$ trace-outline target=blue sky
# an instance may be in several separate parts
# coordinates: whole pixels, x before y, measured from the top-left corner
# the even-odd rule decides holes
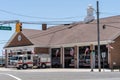
[[[23,22],[43,22],[58,21],[83,21],[86,15],[86,10],[89,4],[92,4],[93,7],[96,11],[96,0],[0,0],[0,21],[9,20],[19,20]],[[120,14],[120,0],[99,0],[100,16],[100,18],[105,17],[113,16],[118,15]],[[8,26],[8,25],[12,27],[12,30],[10,31],[0,30],[0,53],[2,53],[2,49],[11,36],[15,31],[15,24],[7,24],[3,26]],[[40,29],[41,29],[41,25],[23,24],[23,28]],[[47,23],[50,24],[56,24],[56,22],[52,23]],[[63,23],[65,22],[61,22]],[[95,15],[96,17],[96,14]]]

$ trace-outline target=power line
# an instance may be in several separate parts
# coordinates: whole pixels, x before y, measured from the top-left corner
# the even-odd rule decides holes
[[[73,24],[61,29],[53,31],[46,33],[41,34],[39,33],[29,36],[28,36],[30,39],[37,38],[39,37],[48,35],[54,33],[67,29],[69,29],[79,24],[76,24],[78,23],[74,24]],[[8,41],[6,40],[2,40],[6,42],[0,42],[0,44],[10,43],[9,39]],[[50,41],[49,42],[50,44]]]
[[[48,17],[50,18],[46,17],[41,17],[31,16],[20,14],[8,11],[0,9],[0,11],[8,14],[20,16],[25,17],[31,18],[44,19],[60,19],[58,20],[62,19],[60,20],[66,19],[70,19],[79,18],[80,16],[69,17],[59,18],[52,18]]]
[[[0,44],[10,43],[8,42],[10,41],[5,41],[7,42],[0,42]]]
[[[31,38],[29,39],[38,38],[39,37],[48,35],[54,33],[67,29],[69,29],[79,24],[77,23],[69,25],[67,27],[53,31],[46,33],[41,33],[43,34],[39,33],[35,34],[27,37]]]
[[[23,21],[25,22],[18,20],[6,20],[4,21],[0,21],[0,25],[7,24],[15,23],[20,22],[24,24],[47,24],[51,25],[62,24],[67,24],[70,23],[68,24],[73,23],[77,21],[63,21],[65,20],[61,21],[33,21],[35,22],[31,21]]]
[[[108,15],[120,14],[120,13],[116,13],[106,12],[100,12],[100,14],[110,14]]]
[[[32,22],[28,21],[24,22],[21,21],[21,23],[26,24],[36,24],[40,25],[43,24],[52,25],[65,24],[69,24],[77,22],[78,21],[40,21]]]
[[[100,24],[107,24],[116,23],[120,23],[120,22],[100,22]],[[96,22],[94,23],[87,23],[90,24],[98,24]]]
[[[0,40],[1,41],[8,41],[6,40]]]

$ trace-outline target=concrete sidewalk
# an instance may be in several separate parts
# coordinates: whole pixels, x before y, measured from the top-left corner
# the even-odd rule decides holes
[[[27,72],[25,71],[29,72],[27,71],[32,72],[91,72],[91,69],[73,69],[71,68],[67,69],[63,68],[65,69],[61,68],[53,68],[39,69],[24,69],[18,70],[15,68],[8,68],[0,67],[0,71],[23,71]],[[103,69],[105,70],[101,69],[101,72],[111,72],[111,70],[109,69]],[[98,69],[94,69],[93,72],[99,72],[99,70]],[[113,70],[118,72],[120,71],[118,70]]]
[[[91,72],[91,69],[66,69],[54,68],[50,68],[48,69],[34,69],[22,70],[24,71],[37,72]],[[101,69],[101,72],[111,72],[111,70],[105,69],[106,70]],[[98,69],[94,69],[93,72],[99,72]]]

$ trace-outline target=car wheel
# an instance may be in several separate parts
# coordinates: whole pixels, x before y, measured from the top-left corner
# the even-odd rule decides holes
[[[46,68],[46,64],[44,63],[42,63],[41,68]]]
[[[25,69],[29,68],[28,67],[28,65],[27,64],[23,64],[22,68]]]

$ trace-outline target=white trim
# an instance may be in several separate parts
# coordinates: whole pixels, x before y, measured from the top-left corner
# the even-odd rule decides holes
[[[120,34],[120,32],[117,32],[111,39],[113,40],[117,38]]]
[[[42,46],[44,45],[39,45],[25,46],[11,47],[4,48],[4,49],[11,50],[16,50],[14,51],[19,50],[20,50],[20,49],[24,51],[26,50],[27,51],[33,50],[35,47],[43,47],[47,48],[45,47],[52,48],[61,48],[61,45],[63,47],[67,47],[76,46],[74,45],[79,46],[89,46],[91,44],[95,45],[99,44],[95,41],[96,42],[88,42],[74,43],[64,44],[56,45],[46,46],[48,45],[44,46],[46,45]],[[100,41],[100,45],[111,43],[114,43],[114,41],[108,40],[104,41]]]
[[[44,48],[49,47],[51,46],[48,45],[33,45],[33,47],[46,47]]]
[[[76,46],[74,45],[79,46],[89,46],[90,44],[97,45],[99,43],[95,42],[83,42],[79,43],[74,43],[64,44],[51,46],[49,47],[53,48],[57,48],[62,46],[63,47],[67,47]],[[108,40],[106,41],[100,41],[100,45],[102,45],[110,43],[114,43],[114,41]]]
[[[63,55],[62,46],[60,49],[60,62],[62,68],[63,60]]]
[[[77,52],[76,50],[77,54],[77,68],[79,68],[79,47],[77,45]]]
[[[63,63],[63,68],[65,68],[65,61],[64,58],[65,60],[64,56],[65,58],[64,53],[65,55],[64,51],[64,47],[62,47],[62,51]]]
[[[3,48],[7,50],[7,53],[10,53],[10,51],[15,52],[26,51],[30,51],[34,50],[34,47],[32,46],[24,46],[20,47],[15,47]]]

